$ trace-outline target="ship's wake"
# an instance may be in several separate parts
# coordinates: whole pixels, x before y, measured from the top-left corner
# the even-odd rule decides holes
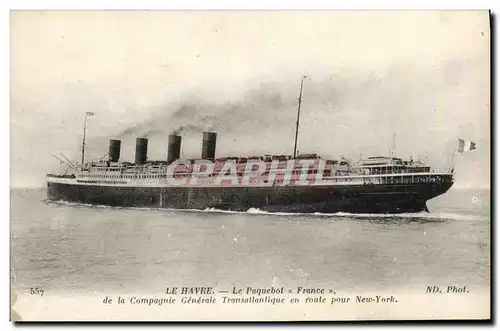
[[[432,222],[447,221],[476,221],[482,219],[481,215],[466,213],[432,212],[401,213],[397,214],[347,213],[346,212],[326,213],[305,213],[283,212],[270,212],[255,208],[250,208],[246,211],[223,210],[214,208],[198,209],[151,208],[143,207],[125,207],[87,204],[64,201],[55,201],[44,199],[43,202],[50,205],[61,206],[70,206],[76,208],[107,209],[105,210],[127,210],[155,212],[198,213],[229,214],[237,214],[254,215],[270,217],[275,216],[300,216],[306,218],[335,218],[374,219],[382,221],[387,220],[411,220]]]
[[[432,213],[424,212],[409,213],[387,214],[363,213],[348,213],[344,212],[328,213],[321,213],[317,212],[313,213],[274,212],[269,212],[261,210],[257,208],[251,208],[244,212],[228,211],[211,208],[207,208],[201,212],[226,213],[237,213],[258,215],[281,216],[297,216],[312,217],[329,218],[333,217],[348,218],[357,218],[364,219],[362,218],[377,219],[411,219],[434,220],[438,221],[447,220],[465,221],[482,219],[479,215],[468,214],[446,213],[436,212]]]

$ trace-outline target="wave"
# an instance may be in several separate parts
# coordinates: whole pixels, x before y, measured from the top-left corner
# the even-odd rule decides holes
[[[410,218],[433,219],[441,220],[448,219],[461,221],[474,220],[480,220],[482,216],[471,214],[463,214],[451,213],[433,212],[429,213],[425,212],[410,213],[390,214],[356,214],[339,212],[333,215],[338,216],[343,216],[363,218],[363,217],[376,218]]]
[[[250,208],[246,211],[223,210],[215,208],[195,209],[156,208],[140,207],[126,207],[114,206],[98,205],[83,203],[70,202],[61,200],[55,201],[44,199],[43,202],[47,204],[79,207],[86,208],[93,208],[114,210],[118,209],[144,211],[175,212],[198,213],[233,214],[255,215],[268,216],[298,216],[309,217],[330,218],[334,217],[364,219],[362,218],[377,219],[411,219],[434,220],[477,221],[484,217],[476,214],[440,212],[421,212],[411,213],[385,214],[365,213],[367,214],[342,212],[330,213],[321,213],[317,212],[313,213],[281,212],[271,212],[262,210],[258,208]]]
[[[433,213],[420,212],[414,213],[401,213],[395,214],[355,213],[340,212],[332,213],[321,213],[317,212],[313,213],[304,213],[282,212],[270,212],[261,210],[257,208],[251,208],[244,212],[239,212],[219,210],[212,208],[201,211],[205,212],[238,213],[260,215],[296,216],[306,216],[311,217],[315,216],[320,217],[335,217],[358,218],[413,218],[428,219],[445,220],[447,219],[463,221],[472,220],[479,220],[482,218],[478,215],[468,214],[444,213],[437,212]]]
[[[51,200],[46,198],[41,200],[44,203],[50,205],[66,205],[76,207],[83,207],[102,208],[111,208],[113,207],[102,205],[96,205],[83,203],[71,202],[63,200]]]

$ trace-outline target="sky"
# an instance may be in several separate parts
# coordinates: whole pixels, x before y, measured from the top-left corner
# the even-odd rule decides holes
[[[52,155],[64,154],[73,161],[79,160],[84,114],[89,111],[96,113],[88,122],[86,160],[98,159],[107,153],[109,138],[122,139],[122,159],[133,160],[136,136],[149,137],[149,159],[165,159],[168,135],[182,127],[182,157],[200,157],[202,130],[218,131],[217,155],[292,154],[300,79],[305,74],[298,148],[301,153],[318,153],[327,157],[357,158],[392,153],[403,157],[424,158],[431,166],[446,168],[460,138],[476,142],[476,151],[454,157],[457,187],[482,188],[490,185],[490,29],[488,11],[288,11],[249,12],[215,11],[12,11],[11,15],[10,74],[11,187],[44,186],[45,174],[62,170],[61,164]]]

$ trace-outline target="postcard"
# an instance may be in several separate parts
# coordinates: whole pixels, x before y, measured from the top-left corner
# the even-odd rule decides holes
[[[303,321],[487,320],[491,318],[491,234],[490,11],[25,11],[10,13],[10,138],[10,230],[11,321]]]

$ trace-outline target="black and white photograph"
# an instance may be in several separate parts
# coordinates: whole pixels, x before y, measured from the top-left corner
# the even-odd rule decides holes
[[[488,10],[341,11],[337,10],[282,11],[82,10],[12,10],[10,20],[10,321],[281,321],[489,320],[491,297],[491,14]]]

